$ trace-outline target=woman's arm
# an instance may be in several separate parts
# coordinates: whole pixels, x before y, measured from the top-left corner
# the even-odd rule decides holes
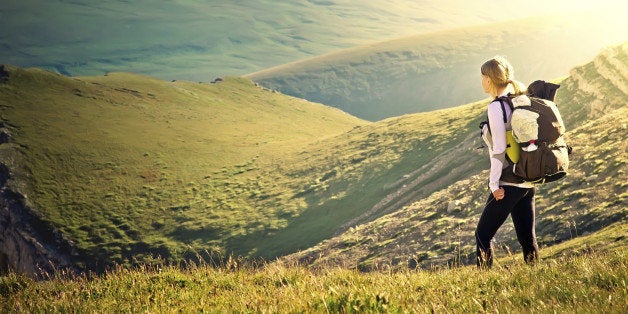
[[[499,102],[492,102],[488,107],[488,117],[490,125],[493,146],[489,149],[490,157],[490,164],[489,187],[492,193],[499,189],[499,181],[505,161],[505,153],[507,145],[506,140],[506,126],[503,120],[502,108]]]

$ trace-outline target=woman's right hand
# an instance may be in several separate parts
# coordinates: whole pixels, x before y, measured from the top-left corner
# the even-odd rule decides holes
[[[504,198],[505,194],[505,190],[501,187],[500,188],[494,191],[493,190],[493,195],[496,200],[498,201]]]

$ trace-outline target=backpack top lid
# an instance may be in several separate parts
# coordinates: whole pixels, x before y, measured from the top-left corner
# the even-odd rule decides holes
[[[556,91],[561,85],[546,82],[542,80],[538,80],[531,83],[528,87],[527,92],[529,96],[548,100],[553,101],[555,96]]]

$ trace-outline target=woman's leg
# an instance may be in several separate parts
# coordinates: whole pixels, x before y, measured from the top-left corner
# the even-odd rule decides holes
[[[531,264],[538,260],[539,258],[538,246],[536,241],[535,226],[535,188],[530,188],[525,195],[514,207],[511,213],[512,220],[514,225],[518,240],[522,247],[525,262]]]
[[[505,187],[505,197],[497,202],[491,193],[488,199],[478,223],[475,233],[476,241],[476,260],[478,267],[491,267],[493,260],[493,251],[491,241],[498,230],[507,218],[515,204],[520,200],[523,194],[520,190],[526,190],[517,188]]]

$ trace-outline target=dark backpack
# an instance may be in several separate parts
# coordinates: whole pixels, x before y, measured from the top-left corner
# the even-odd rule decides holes
[[[564,140],[565,127],[557,107],[553,100],[555,91],[560,85],[538,81],[530,84],[529,93],[530,104],[513,103],[513,96],[496,98],[502,105],[507,104],[512,110],[511,123],[513,137],[519,145],[518,152],[518,160],[513,160],[514,165],[511,171],[517,176],[525,181],[539,183],[556,181],[566,176],[569,165],[569,156],[571,149]],[[540,98],[535,96],[546,97],[546,99]]]

